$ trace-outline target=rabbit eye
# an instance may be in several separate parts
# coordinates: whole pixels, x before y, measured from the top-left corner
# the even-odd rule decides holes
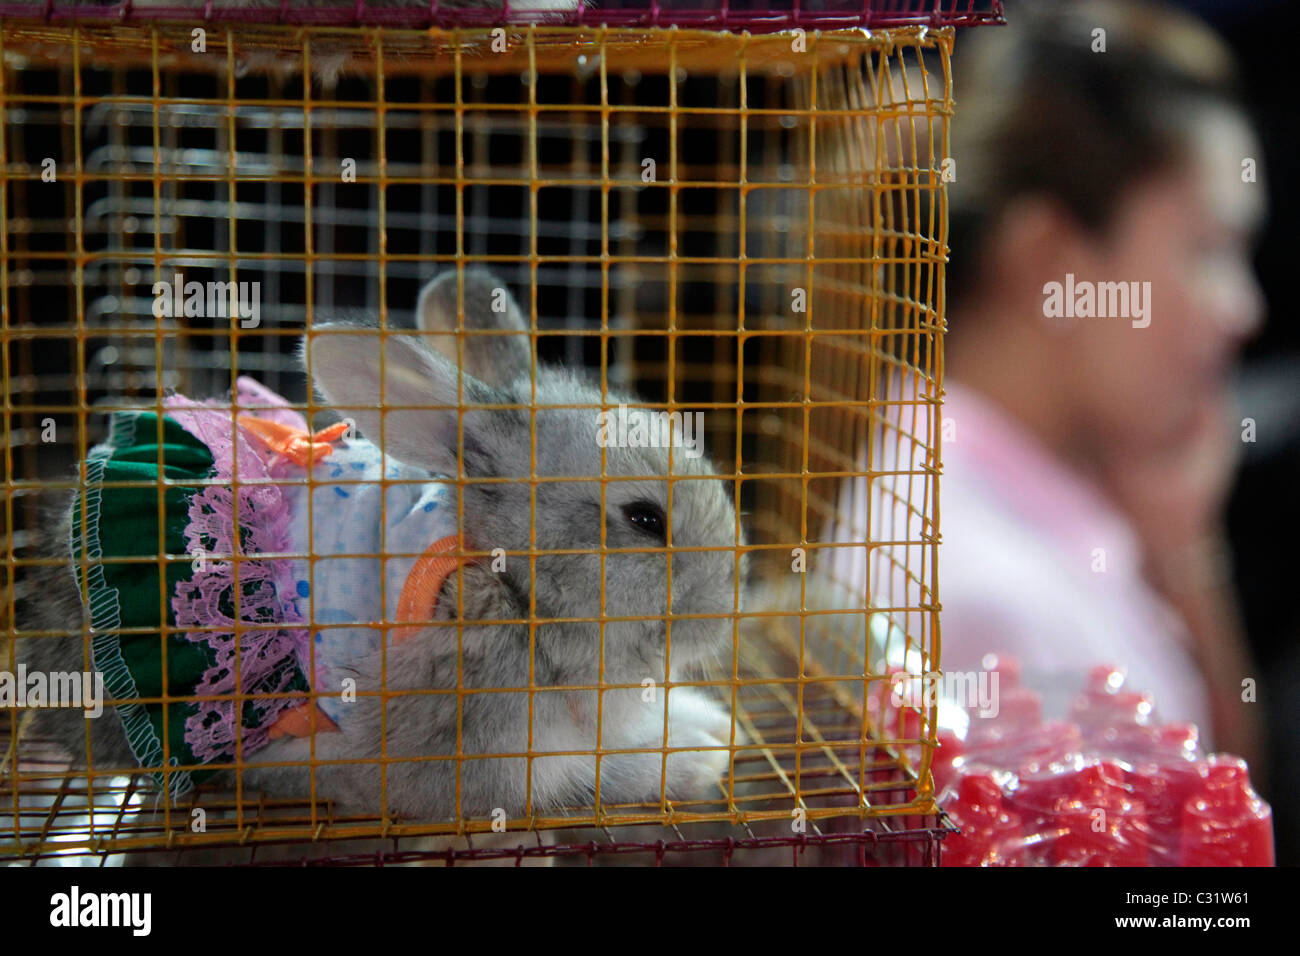
[[[667,520],[661,508],[651,502],[643,501],[638,501],[624,507],[623,512],[628,522],[643,531],[661,539],[665,539]]]

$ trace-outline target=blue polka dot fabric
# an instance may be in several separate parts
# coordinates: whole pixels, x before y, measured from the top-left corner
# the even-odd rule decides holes
[[[306,485],[292,487],[293,520],[291,532],[295,552],[303,556],[295,560],[298,610],[311,622],[318,680],[316,689],[330,694],[342,688],[328,686],[332,675],[356,658],[378,652],[384,631],[375,622],[394,622],[401,589],[417,560],[434,541],[457,533],[454,486],[424,471],[387,459],[378,447],[365,440],[341,442],[327,461],[317,465],[309,493]],[[337,723],[346,718],[348,705],[336,696],[319,697],[320,707]]]

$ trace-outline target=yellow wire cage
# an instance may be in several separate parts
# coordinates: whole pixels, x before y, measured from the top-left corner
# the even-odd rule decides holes
[[[343,810],[312,792],[272,799],[244,785],[242,754],[227,774],[173,801],[159,798],[148,773],[184,770],[169,749],[159,767],[73,763],[28,707],[0,710],[0,859],[20,863],[99,859],[145,851],[200,861],[203,850],[356,859],[529,859],[611,850],[662,858],[666,852],[825,854],[827,859],[932,862],[941,832],[929,770],[935,742],[933,709],[888,706],[890,669],[938,670],[937,520],[946,212],[944,192],[953,29],[922,26],[756,34],[670,28],[544,25],[423,29],[207,24],[199,53],[194,24],[0,21],[0,288],[3,294],[6,635],[0,667],[16,673],[23,642],[75,637],[91,670],[93,633],[32,630],[22,606],[43,600],[34,569],[68,562],[41,549],[55,515],[86,482],[84,463],[114,409],[162,409],[166,394],[221,398],[246,374],[288,397],[309,419],[330,417],[301,374],[295,352],[304,330],[343,318],[359,340],[409,329],[418,289],[430,276],[486,265],[521,301],[536,361],[581,367],[606,395],[616,387],[665,412],[701,413],[708,451],[731,496],[748,566],[727,616],[731,639],[712,674],[682,679],[725,706],[732,723],[722,777],[686,800],[661,787],[638,802],[526,808],[503,819],[432,807],[423,817]],[[153,286],[188,278],[261,282],[262,314],[256,328],[232,315],[154,317]],[[160,548],[142,561],[159,575],[192,557]],[[383,780],[400,757],[376,755],[371,770]],[[486,559],[491,542],[466,542],[472,558]],[[153,703],[182,707],[188,698],[165,693]],[[161,587],[162,641],[172,635]],[[538,754],[519,752],[528,775]],[[532,699],[550,688],[515,688]]]

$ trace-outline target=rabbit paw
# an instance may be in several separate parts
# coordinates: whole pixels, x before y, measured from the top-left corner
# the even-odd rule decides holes
[[[667,795],[674,799],[695,799],[719,796],[719,785],[725,788],[730,754],[727,739],[720,738],[701,728],[692,728],[673,735],[669,745],[675,750],[667,756]],[[676,749],[694,747],[702,749]]]
[[[669,712],[670,734],[674,736],[680,731],[691,729],[703,731],[725,744],[732,739],[732,716],[728,710],[693,688],[676,688],[669,694]],[[738,725],[735,732],[736,743],[747,741],[743,732]]]

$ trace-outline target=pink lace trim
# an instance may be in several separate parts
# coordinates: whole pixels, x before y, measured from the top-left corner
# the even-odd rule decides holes
[[[203,555],[203,566],[187,581],[178,583],[171,602],[177,626],[217,628],[185,633],[188,640],[208,646],[217,658],[193,690],[196,695],[233,695],[236,691],[236,621],[225,609],[234,610],[239,593],[239,674],[242,693],[271,694],[286,691],[297,674],[307,674],[308,632],[294,600],[295,584],[291,559],[239,560],[237,592],[233,556],[289,552],[291,512],[282,486],[258,482],[283,476],[286,462],[270,465],[232,420],[231,403],[218,401],[197,402],[179,395],[164,400],[169,416],[210,449],[216,479],[240,479],[237,514],[241,531],[238,549],[234,537],[236,494],[231,487],[209,485],[191,497],[185,538],[191,555]],[[239,715],[235,700],[199,701],[197,713],[186,720],[186,740],[200,762],[234,758]],[[241,411],[305,428],[306,422],[284,399],[252,380],[239,379],[236,399]],[[242,753],[249,754],[266,745],[270,727],[284,710],[301,704],[301,699],[256,701],[262,712],[258,727],[244,729]]]

